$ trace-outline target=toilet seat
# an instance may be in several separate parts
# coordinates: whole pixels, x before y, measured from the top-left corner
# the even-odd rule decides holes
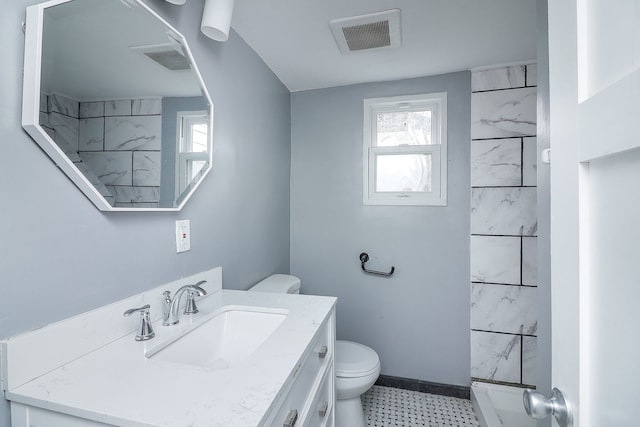
[[[335,373],[336,377],[347,378],[352,378],[363,377],[374,374],[380,370],[380,361],[376,352],[367,346],[354,342],[337,340],[335,352]]]

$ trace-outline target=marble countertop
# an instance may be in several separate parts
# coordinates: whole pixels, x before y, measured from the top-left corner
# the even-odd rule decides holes
[[[329,297],[221,290],[198,300],[200,312],[192,316],[181,316],[180,325],[162,327],[160,319],[153,322],[156,338],[141,342],[134,340],[135,332],[121,337],[26,383],[7,390],[4,397],[12,401],[110,424],[125,426],[194,426],[255,427],[263,424],[283,389],[293,377],[292,373],[321,325],[330,314],[336,299]],[[205,321],[223,307],[228,305],[274,308],[288,310],[288,317],[256,352],[241,364],[220,371],[145,358],[146,352]],[[47,348],[41,348],[42,356],[46,357]]]

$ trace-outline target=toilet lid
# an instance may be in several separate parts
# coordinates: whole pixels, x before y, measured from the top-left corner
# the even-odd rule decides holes
[[[375,373],[380,367],[380,363],[379,358],[376,352],[367,346],[354,342],[337,340],[335,352],[335,368],[336,376],[348,378],[366,376]]]

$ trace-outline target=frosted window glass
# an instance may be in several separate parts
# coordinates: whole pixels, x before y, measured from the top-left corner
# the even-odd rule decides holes
[[[385,112],[377,113],[377,129],[376,146],[427,145],[432,145],[432,111],[400,111],[398,112]]]
[[[208,132],[208,116],[204,114],[195,114],[188,111],[181,119],[181,133],[182,137],[179,145],[180,153],[206,153],[208,149],[208,140],[207,136]]]
[[[432,158],[431,154],[394,154],[392,155],[377,155],[376,160],[376,192],[432,192]]]
[[[191,152],[207,152],[208,148],[208,141],[207,137],[208,129],[208,123],[199,123],[197,124],[193,124],[190,130],[191,132]]]

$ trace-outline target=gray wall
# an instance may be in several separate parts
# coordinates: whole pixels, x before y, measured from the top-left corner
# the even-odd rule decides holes
[[[289,270],[290,93],[256,55],[234,32],[227,43],[216,43],[198,32],[204,0],[192,0],[180,8],[159,0],[148,2],[183,32],[188,39],[215,104],[213,170],[181,213],[102,213],[82,194],[25,133],[20,126],[24,37],[21,27],[26,7],[36,0],[14,0],[0,5],[0,45],[3,53],[0,82],[0,174],[2,207],[0,213],[3,232],[0,248],[0,340],[123,298],[195,272],[217,266],[224,267],[225,288],[245,288],[270,274]],[[175,219],[191,219],[192,251],[181,254],[175,254]],[[8,404],[0,401],[0,426],[9,424]]]
[[[382,374],[459,385],[468,385],[470,381],[469,291],[469,196],[470,72],[452,74],[390,82],[358,85],[292,93],[291,250],[291,272],[301,278],[303,293],[337,296],[337,338],[361,342],[374,348],[381,358]],[[363,98],[369,98],[448,91],[448,207],[362,206],[362,190]],[[394,264],[397,273],[391,278],[380,278],[361,273],[358,255],[364,250],[372,257],[368,268],[385,270]]]

